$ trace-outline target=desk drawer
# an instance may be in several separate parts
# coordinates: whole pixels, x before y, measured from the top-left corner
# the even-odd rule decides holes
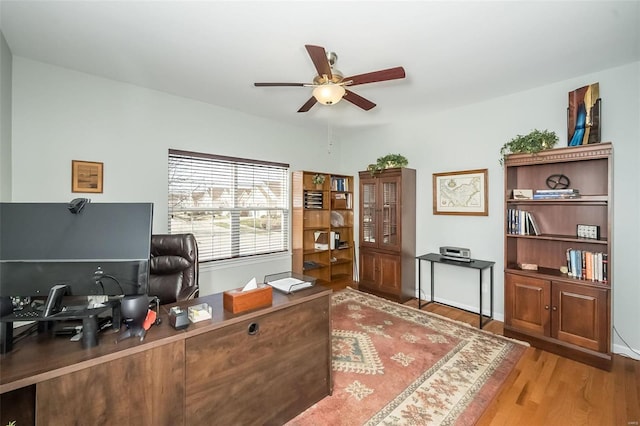
[[[330,393],[330,296],[328,295],[229,326],[186,339],[186,424],[211,424],[212,420],[217,424],[282,424]]]

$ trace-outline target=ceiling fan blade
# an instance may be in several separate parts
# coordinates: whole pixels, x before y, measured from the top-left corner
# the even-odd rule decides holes
[[[326,75],[329,80],[333,79],[332,78],[331,68],[328,60],[326,52],[324,48],[320,46],[309,45],[305,45],[305,47],[308,52],[315,67],[317,71],[319,76]]]
[[[342,98],[361,108],[367,111],[375,107],[376,104],[346,89],[346,93]]]
[[[316,98],[312,96],[297,112],[306,112],[310,110],[317,102]]]
[[[254,86],[259,87],[272,87],[279,86],[277,87],[284,86],[289,86],[302,87],[306,85],[306,83],[254,83]]]
[[[367,73],[344,78],[343,81],[352,81],[349,85],[351,86],[356,85],[390,80],[399,79],[405,78],[406,75],[403,67],[396,67],[393,68]]]

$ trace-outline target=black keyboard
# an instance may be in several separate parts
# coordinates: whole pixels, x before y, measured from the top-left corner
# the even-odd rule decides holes
[[[53,320],[58,320],[68,318],[81,318],[98,314],[108,309],[107,307],[91,308],[85,305],[72,305],[70,306],[65,306],[61,311],[54,313],[47,317],[43,317],[43,313],[42,309],[29,308],[15,311],[12,313],[4,316],[0,319],[5,322],[14,321],[22,321]]]
[[[26,321],[41,318],[42,316],[42,311],[35,310],[31,309],[24,309],[22,310],[16,311],[4,317],[3,316],[3,320],[9,319],[10,317],[15,319],[19,321]]]

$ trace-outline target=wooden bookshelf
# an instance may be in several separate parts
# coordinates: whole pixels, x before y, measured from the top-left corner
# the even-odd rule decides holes
[[[354,181],[352,176],[309,171],[294,171],[292,175],[293,212],[292,217],[292,270],[297,273],[315,277],[319,284],[338,284],[353,281],[354,259],[354,250],[353,229],[354,225],[353,198],[353,189]],[[315,175],[324,176],[324,182],[318,185],[312,181]]]
[[[612,143],[601,143],[582,146],[553,149],[534,154],[517,154],[509,156],[505,163],[505,244],[505,292],[505,335],[528,341],[534,346],[607,370],[611,368],[612,266],[611,250],[613,209],[612,196]],[[601,253],[608,257],[607,280],[589,279],[583,273],[578,278],[565,272],[568,250],[578,250],[582,253]],[[569,187],[579,191],[580,197],[567,199],[513,199],[513,189],[548,190],[546,181],[549,176],[559,174],[569,177]],[[540,231],[538,235],[514,232],[510,226],[509,211],[514,209],[530,212],[534,217]],[[600,238],[592,239],[577,237],[577,224],[597,225],[600,229]],[[521,264],[536,264],[538,270],[523,270]]]

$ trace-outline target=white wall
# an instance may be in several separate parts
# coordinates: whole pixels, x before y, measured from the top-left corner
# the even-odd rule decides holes
[[[206,104],[41,63],[15,56],[13,60],[13,201],[66,202],[78,196],[87,196],[95,202],[137,201],[154,203],[154,234],[167,232],[167,155],[170,148],[289,163],[292,169],[331,170],[335,154],[327,153],[326,134],[311,134],[307,131]],[[292,260],[287,256],[274,256],[265,262],[229,262],[201,268],[201,294],[209,294],[243,285],[255,275],[259,280],[266,274],[290,270]],[[71,192],[71,160],[99,161],[104,163],[104,192],[100,194],[75,194]]]
[[[0,33],[0,201],[10,201],[11,199],[11,129],[12,128],[11,117],[12,81],[12,54],[1,31]]]
[[[431,115],[415,115],[388,126],[369,130],[358,130],[341,134],[343,168],[361,170],[378,157],[390,153],[401,153],[409,159],[409,167],[417,169],[417,255],[438,251],[440,246],[449,245],[470,248],[474,258],[496,261],[495,284],[496,319],[504,319],[503,276],[503,171],[498,162],[500,147],[517,134],[526,134],[535,128],[553,130],[561,137],[558,146],[567,146],[566,115],[568,92],[590,83],[599,82],[602,100],[602,140],[614,143],[614,243],[613,247],[614,325],[627,342],[640,352],[640,331],[636,314],[640,303],[640,287],[637,276],[637,264],[640,259],[640,229],[637,221],[640,208],[639,148],[640,132],[639,122],[640,112],[640,62],[476,104]],[[432,215],[432,173],[487,168],[489,179],[489,217]],[[436,265],[436,298],[464,308],[478,309],[477,272],[446,265]],[[429,295],[429,264],[424,264],[422,269],[423,297]],[[615,337],[616,351],[628,353],[619,338]],[[360,159],[362,151],[368,153],[364,164]]]

